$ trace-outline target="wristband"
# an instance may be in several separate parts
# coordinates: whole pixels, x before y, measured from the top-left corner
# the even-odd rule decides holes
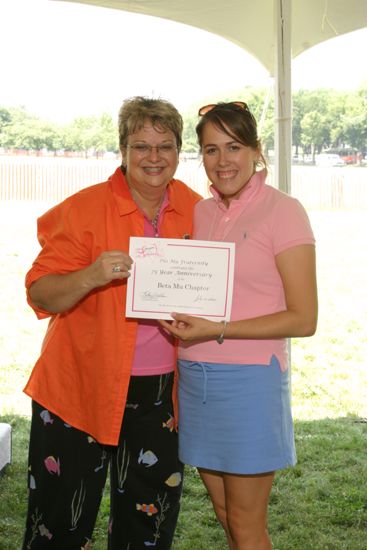
[[[216,340],[218,344],[222,344],[224,340],[224,336],[226,327],[227,326],[227,322],[228,321],[224,320],[220,322],[223,323],[223,329],[220,335]]]

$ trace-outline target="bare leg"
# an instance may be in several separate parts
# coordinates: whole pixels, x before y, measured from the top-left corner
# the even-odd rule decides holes
[[[227,517],[225,497],[225,490],[224,486],[223,473],[210,470],[198,469],[201,478],[210,496],[217,519],[222,526],[225,532],[230,550],[235,550],[235,546],[230,534],[227,522]]]
[[[212,500],[215,512],[226,533],[230,550],[271,550],[272,546],[267,530],[267,515],[268,503],[274,477],[274,472],[255,475],[236,475],[206,470],[198,470]]]

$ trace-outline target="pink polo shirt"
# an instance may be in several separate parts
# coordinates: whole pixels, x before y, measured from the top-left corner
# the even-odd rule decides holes
[[[139,319],[134,358],[132,368],[132,376],[144,376],[165,374],[174,370],[176,359],[176,355],[173,337],[163,330],[156,320],[150,319]],[[144,215],[144,235],[147,237],[155,237],[155,231],[151,222]],[[162,212],[169,203],[166,193],[160,212],[158,222],[158,234],[162,217]]]
[[[247,319],[286,310],[286,305],[282,282],[275,261],[275,256],[286,249],[303,244],[314,244],[315,240],[306,211],[298,200],[270,186],[265,184],[266,170],[254,174],[239,198],[231,201],[228,210],[224,205],[215,189],[211,187],[213,197],[196,203],[194,219],[194,239],[234,242],[236,246],[233,301],[231,313],[231,320]],[[287,369],[287,339],[264,340],[225,340],[221,346],[215,341],[194,344],[179,343],[179,359],[195,361],[238,364],[269,364],[273,355],[277,357],[283,370]]]

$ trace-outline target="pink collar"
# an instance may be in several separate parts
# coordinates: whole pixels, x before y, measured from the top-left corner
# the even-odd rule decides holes
[[[252,201],[261,193],[264,188],[267,175],[267,169],[262,170],[254,173],[238,198],[231,201],[230,206],[236,207],[236,205],[244,205]],[[220,208],[226,208],[223,203],[221,196],[212,184],[210,187],[210,191],[214,199],[217,203]]]

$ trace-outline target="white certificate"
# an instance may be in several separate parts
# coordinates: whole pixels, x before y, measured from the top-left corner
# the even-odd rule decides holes
[[[175,312],[204,317],[213,321],[230,320],[233,286],[235,244],[226,242],[138,237],[131,237],[129,253],[134,261],[127,285],[126,317],[157,319],[172,319],[171,313]]]

